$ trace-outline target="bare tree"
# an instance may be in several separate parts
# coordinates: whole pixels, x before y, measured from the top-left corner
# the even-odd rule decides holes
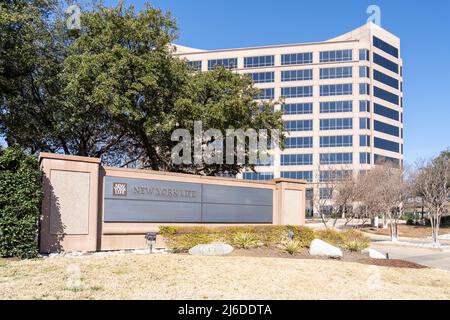
[[[439,230],[441,218],[446,211],[446,205],[450,195],[450,157],[446,154],[442,154],[442,155],[427,163],[426,163],[419,168],[414,180],[414,187],[417,195],[421,196],[428,209],[428,216],[430,220],[432,229],[432,243],[437,244],[438,242]]]

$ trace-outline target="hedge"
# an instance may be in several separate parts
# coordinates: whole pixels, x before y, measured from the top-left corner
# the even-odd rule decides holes
[[[11,147],[4,149],[0,147],[0,256],[5,257],[34,258],[38,253],[38,225],[43,191],[42,193],[41,175],[37,159],[25,153],[17,147]]]

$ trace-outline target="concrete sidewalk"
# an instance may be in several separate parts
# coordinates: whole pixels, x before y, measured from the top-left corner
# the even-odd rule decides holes
[[[430,267],[437,268],[450,271],[450,252],[443,252],[431,249],[420,248],[390,245],[378,244],[376,242],[372,242],[371,248],[381,252],[384,254],[389,253],[389,257],[392,259],[399,259],[407,261],[413,262],[424,265]]]

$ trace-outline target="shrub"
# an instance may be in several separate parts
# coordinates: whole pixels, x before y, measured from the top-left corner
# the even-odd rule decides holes
[[[173,234],[167,237],[167,244],[170,249],[177,252],[184,252],[200,244],[206,244],[210,243],[214,241],[214,237],[208,234],[193,234],[185,233],[187,234],[173,235]]]
[[[260,244],[259,243],[257,236],[253,233],[247,232],[237,232],[232,235],[231,242],[232,245],[238,248],[247,249],[251,248],[256,247]]]
[[[350,229],[343,232],[342,231],[343,243],[343,248],[348,250],[351,251],[359,252],[369,247],[370,245],[370,239],[362,233],[358,231],[353,229]]]
[[[283,250],[288,253],[292,255],[300,251],[304,246],[304,245],[301,241],[297,240],[294,239],[294,240],[289,239],[289,240],[284,241],[282,245],[283,245]]]
[[[294,239],[298,241],[301,245],[302,247],[306,248],[310,246],[311,242],[315,239],[316,235],[314,230],[308,227],[302,226],[288,226],[287,228],[288,230],[292,230],[294,233]]]
[[[42,196],[41,172],[36,158],[25,153],[17,147],[12,147],[5,149],[0,148],[0,256],[9,257],[31,258],[36,256],[38,252],[38,224],[40,212]]]
[[[173,235],[177,233],[178,229],[178,227],[172,226],[160,226],[159,229],[159,235],[160,233],[163,237]]]
[[[317,238],[335,246],[337,246],[342,247],[343,243],[343,237],[342,233],[335,230],[329,229],[324,230],[316,231],[316,238]]]

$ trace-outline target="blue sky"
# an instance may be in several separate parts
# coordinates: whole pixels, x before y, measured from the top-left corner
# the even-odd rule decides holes
[[[179,28],[179,44],[206,49],[215,49],[277,44],[283,44],[326,40],[356,28],[365,23],[367,19],[366,9],[371,3],[380,6],[382,11],[382,27],[400,37],[402,41],[402,57],[404,61],[404,92],[405,158],[407,162],[411,163],[420,158],[433,156],[450,146],[450,2],[446,0],[437,1],[433,0],[421,2],[417,1],[391,0],[381,1],[347,0],[343,1],[267,0],[151,0],[154,6],[170,11],[177,20]],[[137,9],[142,7],[144,0],[124,0],[126,4],[134,3]],[[116,5],[117,0],[105,0],[106,5]]]

